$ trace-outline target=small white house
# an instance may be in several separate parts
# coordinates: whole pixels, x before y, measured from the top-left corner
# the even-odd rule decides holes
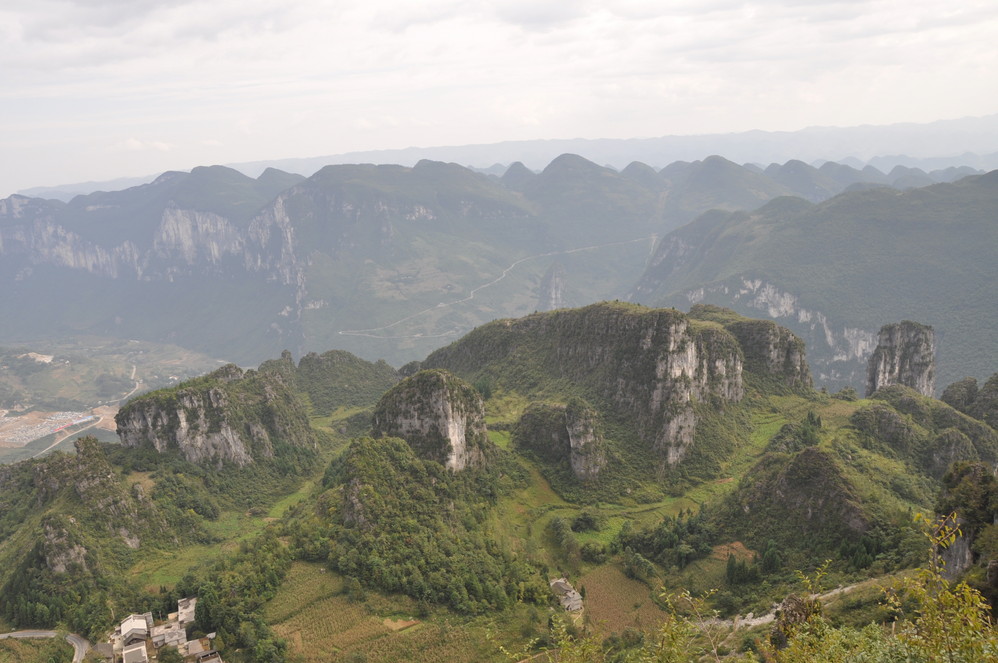
[[[172,621],[151,628],[151,634],[153,645],[157,648],[164,646],[169,646],[178,647],[186,642],[186,631],[178,622]]]
[[[197,601],[197,597],[190,597],[178,600],[178,619],[179,623],[183,628],[195,621],[195,613]]]
[[[152,617],[151,613],[146,613],[142,615],[136,614],[130,615],[120,623],[121,643],[126,646],[130,645],[138,641],[145,641],[149,636],[149,632],[152,625]]]

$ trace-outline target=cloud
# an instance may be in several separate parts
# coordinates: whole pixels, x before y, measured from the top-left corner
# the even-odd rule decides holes
[[[643,136],[935,119],[998,112],[998,6],[991,0],[967,0],[951,4],[919,0],[611,0],[425,0],[301,0],[292,4],[270,0],[11,0],[0,7],[0,148],[18,164],[38,161],[36,179],[57,166],[34,159],[31,144],[56,144],[79,151],[78,163],[153,170],[169,149],[170,168],[210,160],[236,161],[418,145],[477,143],[531,138]],[[26,176],[22,165],[11,176]]]
[[[161,141],[145,141],[134,138],[129,138],[121,142],[115,144],[110,148],[115,151],[139,152],[146,151],[170,152],[173,148],[171,144]]]

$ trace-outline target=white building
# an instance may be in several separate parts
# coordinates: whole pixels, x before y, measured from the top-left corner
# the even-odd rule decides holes
[[[152,613],[146,613],[142,615],[136,614],[129,615],[126,619],[121,622],[120,630],[121,638],[121,642],[125,647],[137,641],[143,641],[149,637],[149,632],[153,622]]]
[[[157,649],[163,646],[171,646],[178,647],[186,642],[186,633],[184,628],[177,622],[172,621],[156,626],[151,629],[151,636],[153,644]]]
[[[189,624],[195,622],[195,614],[197,599],[196,597],[191,597],[178,600],[178,620],[181,626],[185,627]]]

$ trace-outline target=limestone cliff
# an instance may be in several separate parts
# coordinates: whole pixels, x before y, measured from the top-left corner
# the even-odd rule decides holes
[[[295,463],[313,455],[317,442],[304,407],[279,372],[244,371],[231,364],[207,376],[190,381],[174,388],[152,392],[131,401],[116,415],[117,433],[123,444],[130,447],[150,446],[161,452],[176,450],[187,460],[195,463],[220,465],[226,463],[244,466],[252,462],[280,457]]]
[[[555,463],[567,463],[578,480],[585,482],[597,479],[607,462],[604,437],[600,429],[597,411],[580,399],[574,399],[567,404],[532,403],[524,412],[512,433],[512,441],[517,448],[531,451],[543,460]]]
[[[764,376],[774,377],[783,384],[794,389],[811,389],[813,384],[809,366],[807,361],[804,341],[787,329],[769,320],[758,320],[746,318],[729,309],[707,305],[699,304],[692,307],[689,315],[693,318],[718,322],[738,340],[744,354],[744,370]]]
[[[574,384],[594,406],[611,409],[635,428],[640,439],[668,465],[679,464],[693,443],[697,420],[694,404],[711,403],[717,406],[741,400],[744,392],[742,378],[743,355],[736,339],[718,325],[695,321],[673,309],[653,309],[621,303],[601,303],[582,308],[540,313],[514,320],[501,320],[479,327],[459,341],[428,356],[422,366],[445,368],[469,379],[493,373],[501,376],[500,383],[526,391],[556,387],[551,383]]]
[[[935,341],[932,327],[909,321],[882,326],[879,333],[877,346],[869,360],[867,376],[866,395],[870,395],[884,387],[897,384],[907,386],[926,396],[932,396],[935,388]]]
[[[424,370],[404,380],[384,394],[375,409],[372,422],[373,432],[376,437],[396,437],[404,439],[420,457],[436,461],[455,471],[483,466],[491,446],[486,431],[482,398],[475,389],[459,378],[443,370]]]
[[[565,267],[559,262],[555,262],[546,272],[539,285],[539,293],[537,305],[537,311],[549,311],[565,307]]]

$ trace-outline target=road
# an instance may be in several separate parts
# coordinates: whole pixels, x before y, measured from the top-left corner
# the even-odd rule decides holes
[[[90,642],[76,634],[67,634],[65,638],[68,643],[74,648],[74,654],[73,663],[81,663],[91,647]],[[11,638],[20,639],[43,638],[53,638],[58,636],[57,631],[43,630],[24,630],[4,634],[0,634],[0,639]]]
[[[78,436],[85,431],[95,427],[103,421],[103,417],[98,417],[94,422],[78,430],[72,432],[68,432],[61,436],[57,435],[53,443],[30,457],[31,458],[37,458],[55,448],[69,437]],[[136,369],[136,365],[132,364],[131,379],[135,382],[132,390],[117,400],[109,403],[111,405],[120,404],[125,401],[137,391],[141,385],[141,381],[135,381]]]

